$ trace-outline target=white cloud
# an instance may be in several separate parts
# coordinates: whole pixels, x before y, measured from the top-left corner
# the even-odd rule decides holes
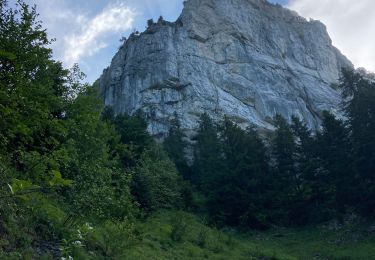
[[[307,18],[311,18],[322,21],[326,26],[335,46],[339,48],[357,67],[364,67],[369,70],[375,71],[375,0],[290,0],[287,7],[296,11],[301,15]]]
[[[131,8],[122,3],[118,3],[106,7],[101,13],[90,19],[82,15],[76,16],[75,18],[75,22],[79,30],[71,32],[64,37],[64,46],[63,61],[69,66],[81,60],[81,58],[94,55],[113,41],[109,36],[114,33],[120,32],[124,32],[132,28],[136,14]]]

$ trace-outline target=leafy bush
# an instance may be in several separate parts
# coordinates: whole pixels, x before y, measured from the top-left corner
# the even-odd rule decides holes
[[[92,231],[88,233],[85,239],[88,249],[98,251],[103,255],[109,257],[113,257],[120,256],[127,249],[136,241],[135,231],[135,227],[133,223],[128,220],[125,220],[120,222],[106,221],[103,226],[92,229]]]
[[[198,233],[196,240],[196,244],[200,247],[204,248],[207,244],[208,236],[208,230],[204,228],[202,228]]]
[[[135,174],[133,184],[133,191],[136,198],[141,207],[149,211],[152,211],[160,209],[177,208],[182,205],[182,178],[178,174],[174,164],[173,163],[159,145],[153,145],[150,149],[145,151],[141,157],[138,165],[135,170]]]
[[[63,147],[67,154],[64,163],[63,171],[64,175],[73,180],[75,184],[65,193],[75,210],[78,209],[81,215],[90,215],[102,218],[120,219],[130,214],[132,210],[132,203],[129,186],[130,182],[130,177],[126,168],[122,166],[117,157],[112,157],[108,144],[119,138],[118,134],[110,123],[100,120],[102,108],[94,90],[88,89],[87,91],[78,96],[69,109],[67,115],[69,119],[67,123],[69,131],[68,132],[67,141]]]
[[[184,237],[186,234],[188,226],[188,224],[185,219],[183,214],[181,213],[176,213],[175,215],[174,213],[171,223],[171,239],[174,241],[179,242],[183,241]]]

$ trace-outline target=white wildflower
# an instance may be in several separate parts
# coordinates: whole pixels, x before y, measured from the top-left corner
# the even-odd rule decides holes
[[[89,230],[93,230],[93,228],[90,223],[85,223],[87,229]]]
[[[71,256],[68,256],[68,258],[64,257],[61,257],[61,260],[73,260],[75,259]]]
[[[78,240],[76,241],[74,241],[73,244],[76,245],[81,246],[82,244],[82,242]]]
[[[79,229],[77,230],[78,236],[79,239],[83,239],[81,231]]]

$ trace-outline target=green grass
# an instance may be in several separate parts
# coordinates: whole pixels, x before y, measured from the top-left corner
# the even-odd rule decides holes
[[[232,231],[223,232],[206,226],[196,216],[186,213],[165,212],[157,214],[138,224],[139,240],[135,245],[124,251],[121,258],[126,259],[304,259],[375,259],[375,237],[358,226],[333,231],[324,226],[299,229],[277,229],[265,232],[255,232],[241,235]],[[173,235],[173,230],[180,230],[177,241]]]
[[[41,219],[49,219],[56,232],[64,237],[59,246],[64,257],[72,256],[76,259],[172,259],[226,259],[297,260],[338,260],[359,259],[368,260],[375,259],[375,237],[374,228],[355,222],[333,229],[334,225],[298,228],[279,228],[263,232],[259,231],[252,231],[245,234],[230,230],[220,230],[208,226],[202,218],[185,212],[167,211],[156,213],[142,221],[125,220],[120,222],[114,221],[104,221],[87,223],[88,220],[77,220],[76,224],[66,225],[65,221],[67,216],[60,210],[47,201],[42,208],[38,210]],[[0,251],[0,259],[42,259],[40,255],[38,258],[32,248],[26,247],[20,251],[14,252]],[[30,234],[30,239],[35,238],[48,241],[47,237],[42,239],[35,234]],[[47,253],[44,259],[52,259],[52,255]]]
[[[315,227],[296,229],[287,229],[275,230],[259,234],[255,234],[249,238],[250,242],[264,248],[272,248],[272,250],[279,251],[299,259],[375,259],[375,241],[374,236],[367,233],[359,227],[352,229],[346,229],[335,231],[330,230],[326,227]]]

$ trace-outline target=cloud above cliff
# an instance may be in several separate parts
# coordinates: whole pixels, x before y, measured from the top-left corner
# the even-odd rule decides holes
[[[181,12],[183,4],[183,0],[109,0],[105,1],[93,0],[88,1],[82,0],[25,0],[28,4],[37,6],[37,10],[50,38],[54,38],[57,40],[51,46],[54,51],[54,57],[59,60],[63,61],[65,66],[69,67],[75,63],[79,64],[81,68],[88,76],[87,81],[92,82],[99,77],[103,69],[108,66],[112,58],[120,45],[119,41],[123,36],[127,37],[133,30],[144,31],[147,20],[151,18],[156,19],[161,15],[167,20],[173,21],[178,17]],[[9,0],[11,4],[15,4],[16,0]]]
[[[118,4],[113,4],[107,7],[101,12],[92,18],[88,18],[84,16],[77,16],[76,21],[80,29],[65,36],[64,41],[65,49],[64,47],[63,61],[70,66],[75,63],[80,61],[81,58],[85,56],[92,56],[108,45],[107,41],[112,39],[108,39],[111,34],[131,29],[133,25],[135,16],[135,11],[123,3],[116,3]]]
[[[287,7],[296,11],[301,15],[307,18],[311,18],[322,21],[326,26],[335,46],[339,48],[357,67],[364,67],[369,70],[375,71],[375,0],[361,0],[357,1],[349,0],[290,0]]]

